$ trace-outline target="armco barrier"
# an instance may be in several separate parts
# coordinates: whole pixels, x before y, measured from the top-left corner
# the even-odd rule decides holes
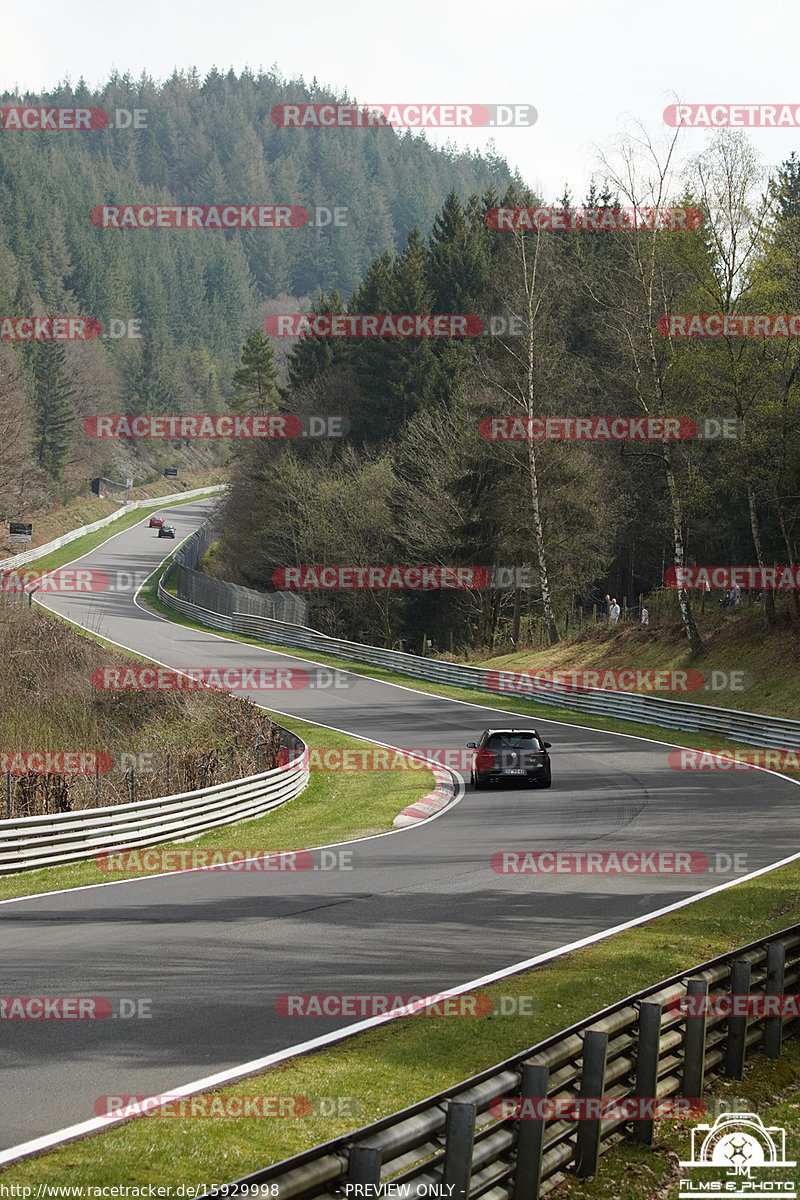
[[[364,1191],[350,1191],[349,1196],[450,1196],[459,1200],[483,1196],[496,1200],[538,1200],[570,1175],[586,1178],[598,1173],[599,1155],[623,1138],[652,1143],[654,1120],[616,1116],[576,1120],[574,1116],[502,1120],[489,1107],[501,1098],[555,1101],[602,1097],[619,1101],[681,1097],[702,1099],[705,1082],[718,1078],[742,1079],[745,1056],[760,1047],[768,1058],[779,1058],[783,1040],[797,1033],[800,1022],[794,1017],[768,1017],[685,1015],[673,1006],[682,996],[715,993],[778,995],[797,992],[800,981],[800,924],[710,961],[635,994],[478,1075],[391,1116],[206,1193],[208,1197],[275,1195],[280,1200],[313,1200],[317,1197],[342,1197],[346,1185],[363,1185]],[[690,1151],[690,1122],[686,1121],[686,1151]]]
[[[528,697],[536,702],[638,723],[693,732],[711,732],[721,738],[759,746],[790,750],[800,747],[800,722],[759,714],[675,701],[663,698],[591,688],[577,690],[554,684]],[[417,678],[458,688],[466,688],[502,696],[488,687],[488,677],[498,672],[466,665],[455,664],[329,637],[307,627],[240,613],[224,617],[186,601],[179,600],[161,585],[169,580],[171,566],[159,582],[158,596],[164,605],[213,628],[258,638],[269,643],[314,651],[383,667]]]
[[[216,485],[208,487],[132,502],[121,506],[118,510],[95,522],[72,531],[40,547],[0,561],[0,570],[11,569],[44,556],[83,536],[94,532],[112,523],[128,513],[140,508],[145,509],[155,507],[178,500],[191,499],[224,491],[227,485]]]
[[[204,555],[215,539],[214,521],[207,521],[181,544],[174,555],[169,575],[177,581],[176,593],[180,599],[221,614],[232,614],[237,611],[306,626],[308,602],[295,591],[262,592],[215,578],[197,569]]]
[[[177,839],[193,838],[212,828],[254,818],[299,795],[308,783],[309,769],[301,757],[307,748],[296,735],[288,734],[292,747],[301,755],[296,766],[291,764],[256,775],[181,794],[102,808],[0,821],[0,876],[30,869],[62,864],[89,858],[104,850],[146,847]]]

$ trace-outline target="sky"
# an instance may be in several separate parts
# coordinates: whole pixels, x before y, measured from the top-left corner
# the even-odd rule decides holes
[[[224,6],[210,0],[136,0],[135,4],[74,8],[53,0],[38,0],[35,10],[7,5],[0,37],[0,91],[42,91],[67,78],[101,86],[113,69],[163,80],[179,69],[268,70],[275,64],[284,77],[314,79],[362,102],[465,104],[530,104],[537,110],[538,121],[529,128],[427,131],[428,140],[486,150],[491,144],[544,200],[555,201],[567,187],[579,203],[593,178],[602,179],[601,154],[613,160],[618,138],[641,125],[662,153],[672,133],[663,120],[664,107],[676,101],[695,104],[787,104],[800,111],[800,81],[796,82],[800,16],[798,0],[774,0],[760,12],[749,0],[714,0],[674,7],[617,0],[552,0],[503,5],[474,0],[445,4],[407,0],[400,4],[304,0],[303,4],[275,2]],[[781,163],[800,143],[800,128],[748,129],[748,136],[768,169]],[[698,127],[680,131],[675,159],[678,166],[703,149],[713,135]]]

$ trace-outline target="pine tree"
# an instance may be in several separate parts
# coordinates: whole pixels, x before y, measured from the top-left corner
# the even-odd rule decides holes
[[[75,414],[72,402],[73,390],[68,380],[66,368],[66,351],[62,343],[41,341],[32,350],[34,386],[34,453],[39,464],[56,482],[61,478],[67,461],[74,428]]]
[[[344,366],[351,356],[347,338],[304,336],[297,341],[292,348],[288,369],[290,387],[295,389],[319,379],[324,373]],[[338,315],[347,313],[348,308],[343,296],[337,288],[328,295],[322,293],[315,301],[311,309],[314,314]]]
[[[261,329],[257,329],[246,341],[242,351],[241,366],[234,371],[234,393],[231,403],[232,411],[241,414],[261,414],[278,412],[280,399],[277,387],[277,369],[275,365],[273,348],[269,339]]]

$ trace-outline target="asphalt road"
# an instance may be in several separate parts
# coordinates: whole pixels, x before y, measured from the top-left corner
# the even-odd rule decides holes
[[[726,873],[503,875],[490,869],[490,856],[498,850],[683,851],[707,856],[744,854],[750,872],[800,850],[800,820],[794,783],[745,770],[731,774],[678,772],[669,768],[667,745],[541,720],[536,725],[552,744],[553,786],[544,792],[513,788],[466,793],[459,803],[432,822],[349,846],[351,870],[288,872],[188,872],[0,904],[0,992],[5,996],[66,995],[149,1001],[150,1017],[85,1021],[0,1021],[3,1085],[0,1094],[0,1150],[93,1117],[98,1096],[154,1094],[307,1040],[349,1022],[338,1018],[280,1016],[275,1001],[283,993],[433,993],[643,916],[733,878]],[[347,674],[347,688],[245,692],[262,706],[397,746],[459,747],[504,717],[497,711]],[[298,667],[298,659],[173,625],[136,607],[129,587],[87,595],[48,595],[46,605],[102,635],[171,667]],[[147,528],[147,518],[81,559],[79,567],[147,575],[174,546]],[[180,540],[202,521],[212,502],[203,501],[170,511]]]

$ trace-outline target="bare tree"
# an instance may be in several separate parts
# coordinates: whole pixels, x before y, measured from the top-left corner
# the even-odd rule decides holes
[[[660,229],[656,219],[650,228],[616,234],[620,255],[620,268],[601,280],[590,280],[588,286],[603,312],[620,354],[628,358],[630,386],[642,411],[649,417],[663,418],[672,415],[676,399],[671,390],[669,349],[665,350],[656,331],[658,319],[670,309],[670,301],[680,289],[674,259],[672,239],[683,236]],[[661,152],[641,126],[637,135],[623,135],[619,140],[616,164],[601,155],[606,184],[633,208],[661,211],[669,202],[677,133]],[[685,566],[684,511],[674,452],[666,439],[654,455],[663,470],[670,506],[673,556],[676,568]],[[677,593],[682,622],[693,655],[702,651],[702,642],[695,623],[688,589],[679,585]]]
[[[524,429],[530,432],[532,421],[542,413],[542,404],[548,370],[548,358],[554,349],[549,327],[550,310],[559,284],[548,237],[538,229],[534,231],[515,230],[507,235],[513,240],[507,259],[509,274],[504,280],[503,307],[516,318],[522,317],[523,336],[496,339],[504,361],[490,360],[484,367],[484,378],[516,411],[524,423]],[[548,641],[552,646],[560,640],[555,615],[545,532],[537,444],[531,435],[526,440],[527,476],[531,507],[531,525],[534,551]]]
[[[745,311],[752,298],[752,272],[764,239],[765,227],[772,205],[770,190],[765,188],[766,176],[757,154],[741,130],[719,129],[709,147],[694,159],[690,167],[690,183],[703,208],[705,233],[713,249],[712,270],[699,281],[702,295],[707,296],[715,312],[726,314]],[[756,490],[757,453],[748,437],[748,424],[769,382],[763,344],[755,347],[744,339],[722,338],[726,353],[725,396],[733,402],[742,440],[736,459],[737,468],[746,491],[751,533],[758,566],[764,569],[765,561]],[[765,625],[774,622],[774,594],[768,588],[764,595],[763,613]]]

